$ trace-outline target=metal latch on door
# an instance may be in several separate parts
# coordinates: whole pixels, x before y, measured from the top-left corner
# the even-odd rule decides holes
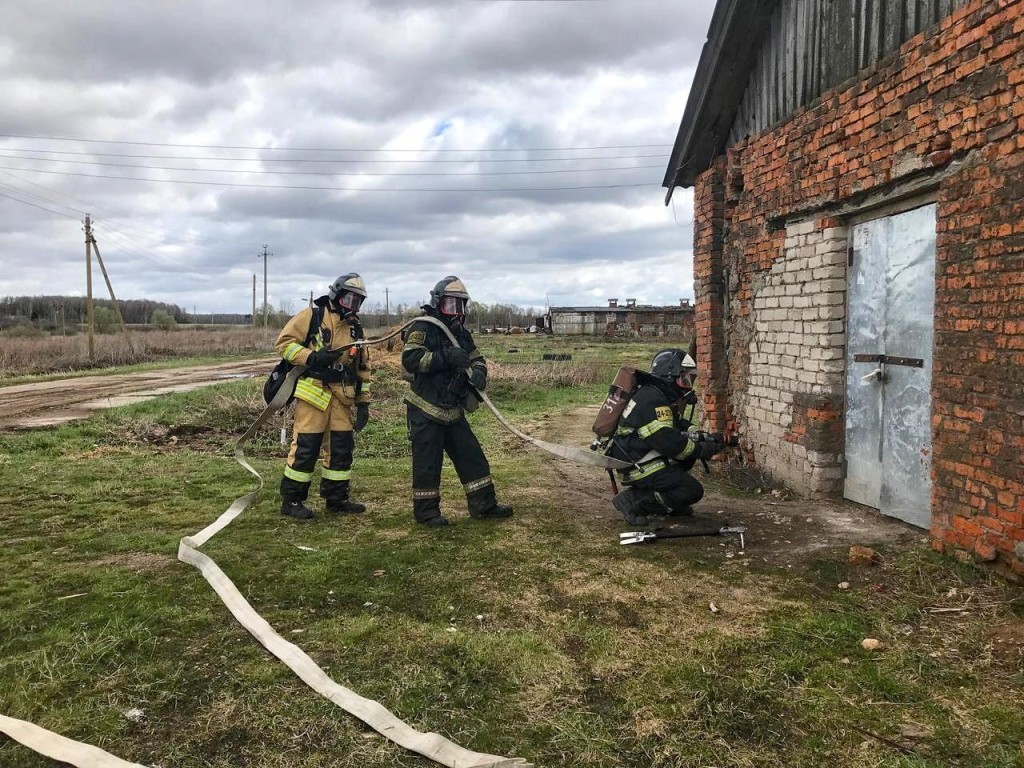
[[[885,365],[898,365],[921,368],[923,367],[924,363],[923,359],[897,356],[893,356],[882,354],[854,354],[854,362],[876,362]]]
[[[923,359],[884,355],[885,354],[854,354],[854,362],[874,362],[880,364],[877,368],[861,378],[861,385],[868,385],[874,382],[882,382],[886,381],[884,365],[888,364],[922,368],[924,363]]]

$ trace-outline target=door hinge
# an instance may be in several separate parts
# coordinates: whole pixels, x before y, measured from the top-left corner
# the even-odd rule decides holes
[[[851,243],[848,247],[848,266],[851,267],[854,265],[854,248]]]

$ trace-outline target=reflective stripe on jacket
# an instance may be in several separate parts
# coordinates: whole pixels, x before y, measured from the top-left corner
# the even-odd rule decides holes
[[[449,368],[445,363],[443,350],[453,346],[444,331],[431,323],[419,322],[410,326],[406,336],[401,359],[404,370],[413,377],[409,393],[404,398],[406,402],[421,410],[431,419],[446,424],[452,423],[462,416],[466,407],[469,388],[468,372]],[[459,325],[451,325],[450,329],[462,348],[469,352],[469,370],[486,384],[487,370],[486,361],[477,349],[470,331]],[[423,307],[431,317],[440,318],[432,308]]]
[[[669,459],[680,462],[691,461],[697,445],[686,436],[687,430],[697,428],[696,401],[691,397],[692,402],[682,402],[670,399],[678,393],[672,387],[650,383],[641,385],[633,395],[623,413],[609,455],[633,463],[635,467],[621,472],[624,482],[632,482],[647,477],[669,466]]]
[[[361,327],[344,319],[337,311],[332,311],[328,297],[322,296],[314,302],[324,309],[320,328],[307,347],[304,344],[313,312],[311,308],[304,309],[291,318],[281,331],[275,344],[275,349],[282,358],[297,365],[305,365],[312,352],[324,349],[338,349],[361,337]],[[308,373],[300,377],[296,385],[295,397],[321,410],[326,410],[332,398],[336,396],[345,404],[361,404],[371,402],[369,353],[367,347],[349,349],[330,370],[345,380],[326,383]]]

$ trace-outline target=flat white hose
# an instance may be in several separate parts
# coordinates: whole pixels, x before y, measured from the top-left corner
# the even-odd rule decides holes
[[[198,569],[240,624],[314,690],[395,743],[450,768],[533,768],[525,759],[503,757],[467,750],[437,733],[423,733],[411,727],[377,702],[361,696],[334,681],[299,647],[281,637],[252,607],[214,561],[198,550],[228,525],[258,498],[263,487],[263,479],[245,458],[243,447],[265,421],[286,405],[305,366],[296,366],[288,375],[275,397],[235,445],[235,460],[258,480],[258,487],[234,501],[215,521],[193,536],[182,538],[179,544],[178,559]],[[139,764],[128,762],[95,747],[72,740],[27,722],[0,715],[0,731],[40,754],[80,768],[147,768]],[[488,407],[503,426],[517,436],[544,450],[564,458],[606,468],[623,468],[631,465],[595,453],[550,443],[525,435],[507,421],[484,393],[473,389],[474,394]],[[440,326],[454,345],[458,343],[447,327],[436,319],[424,316],[413,319],[386,336],[354,342],[342,348],[379,344],[397,335],[414,322],[423,321]]]

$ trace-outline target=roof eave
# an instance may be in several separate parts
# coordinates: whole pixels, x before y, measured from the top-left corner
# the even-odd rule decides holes
[[[778,0],[719,0],[713,15],[706,42],[703,48],[663,182],[668,191],[665,198],[667,205],[676,186],[690,187],[725,147],[729,131],[746,88],[763,35]]]

